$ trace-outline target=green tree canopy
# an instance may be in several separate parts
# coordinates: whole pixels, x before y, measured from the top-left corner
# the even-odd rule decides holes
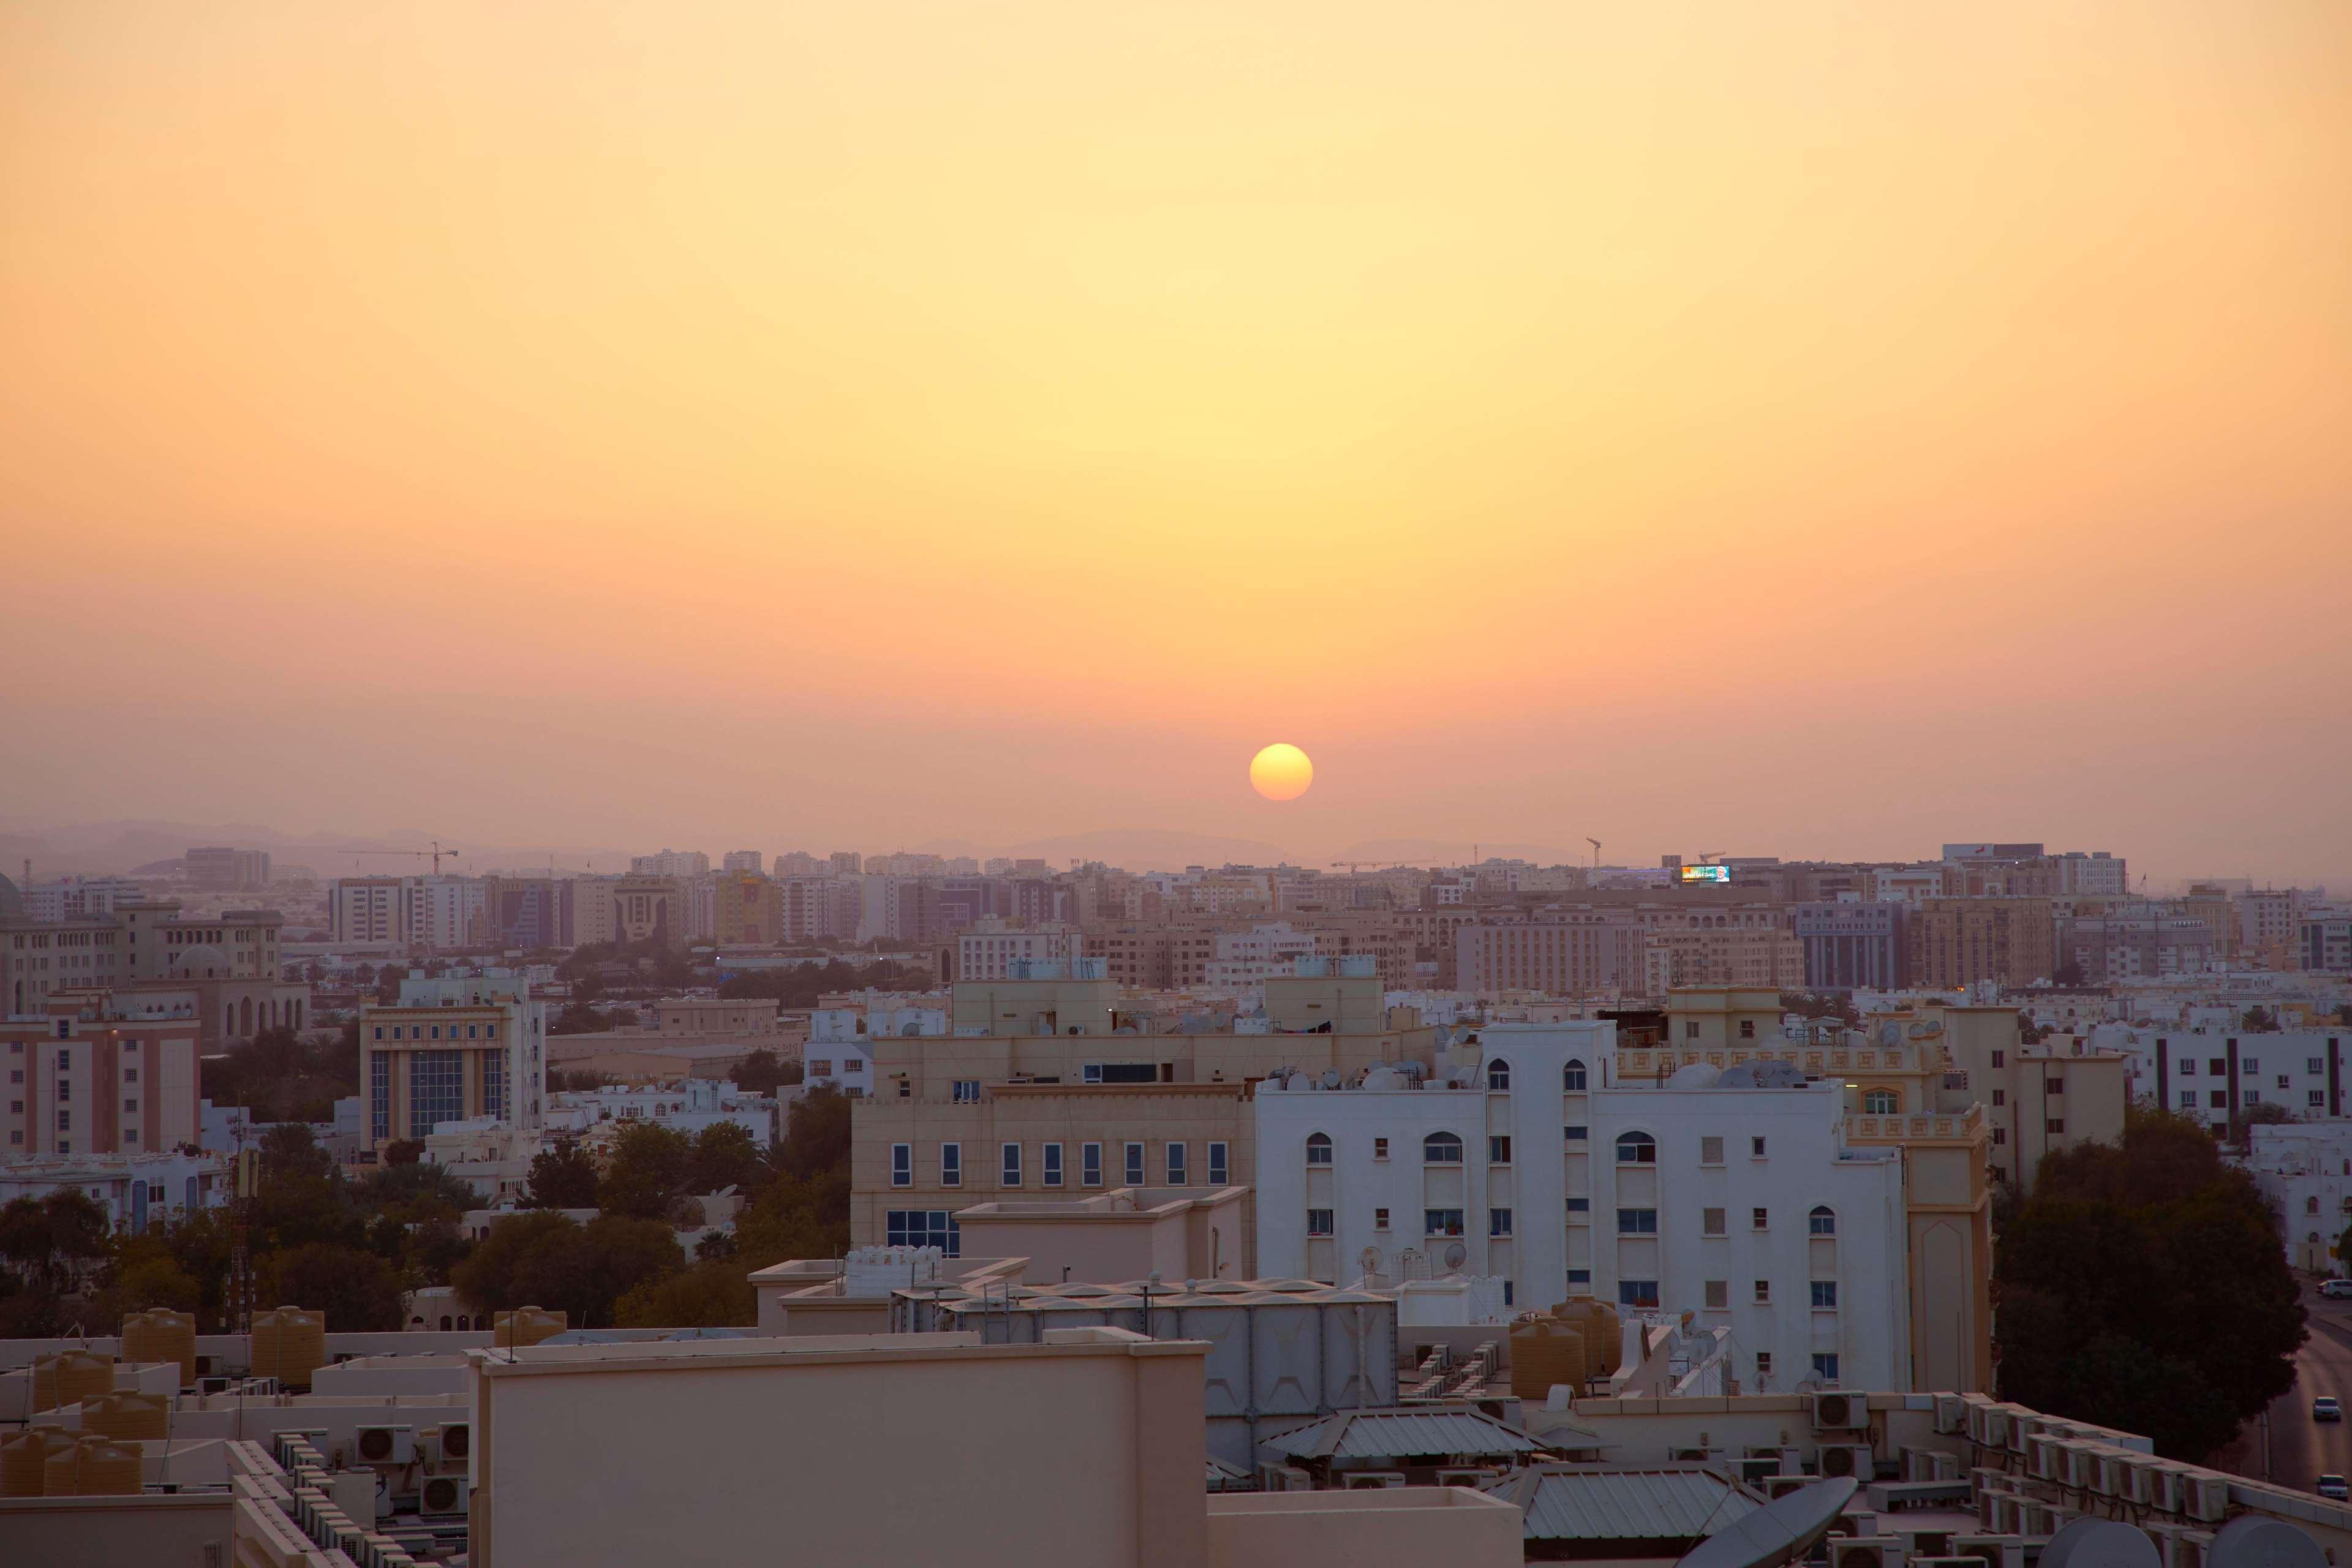
[[[491,1312],[531,1305],[569,1312],[573,1327],[612,1327],[614,1302],[638,1286],[667,1277],[684,1267],[684,1255],[666,1223],[602,1215],[583,1226],[561,1213],[538,1209],[498,1222],[473,1252],[451,1270],[451,1282],[476,1311]]]
[[[403,1327],[401,1275],[388,1262],[372,1253],[350,1247],[312,1243],[276,1254],[266,1263],[261,1286],[264,1300],[272,1304],[291,1304],[323,1314],[329,1331],[385,1331]]]
[[[535,1156],[530,1169],[528,1207],[541,1209],[591,1208],[598,1204],[598,1175],[594,1163],[586,1151],[571,1140],[563,1140]]]
[[[611,1158],[599,1182],[599,1202],[605,1212],[627,1218],[659,1219],[667,1214],[674,1200],[687,1191],[692,1146],[684,1135],[664,1125],[640,1121],[625,1126],[615,1139]]]
[[[712,1194],[732,1184],[747,1195],[770,1174],[758,1145],[750,1131],[735,1122],[719,1122],[707,1127],[693,1137],[684,1190],[694,1194]]]
[[[750,1093],[771,1095],[780,1087],[803,1082],[803,1065],[797,1061],[781,1061],[772,1050],[762,1048],[751,1053],[731,1075],[738,1087]]]
[[[2198,1461],[2227,1443],[2241,1424],[2294,1384],[2293,1353],[2305,1337],[2303,1308],[2274,1221],[2249,1176],[2222,1163],[2217,1145],[2201,1126],[2165,1112],[2132,1112],[2120,1147],[2087,1143],[2044,1157],[2032,1193],[2004,1227],[1996,1247],[2000,1395],[2048,1413],[2145,1433],[2165,1457]]]

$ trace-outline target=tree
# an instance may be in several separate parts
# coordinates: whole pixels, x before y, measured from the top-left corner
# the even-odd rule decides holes
[[[570,1140],[560,1140],[553,1148],[535,1155],[528,1174],[528,1207],[538,1209],[589,1208],[598,1205],[598,1177],[594,1163],[586,1151]]]
[[[735,1122],[718,1122],[704,1129],[692,1140],[685,1190],[695,1194],[713,1194],[731,1185],[747,1194],[769,1174],[761,1152],[750,1131]]]
[[[352,1247],[325,1244],[308,1244],[274,1256],[263,1268],[264,1298],[274,1302],[299,1306],[322,1315],[331,1331],[382,1331],[403,1327],[401,1279],[390,1264],[373,1254]]]
[[[0,1209],[0,1257],[25,1284],[52,1296],[76,1289],[83,1275],[110,1253],[110,1229],[105,1209],[77,1188],[59,1188],[40,1198],[19,1197]]]
[[[2278,1230],[2251,1177],[2222,1163],[2217,1144],[2200,1125],[2168,1112],[2130,1112],[2121,1146],[2084,1144],[2044,1157],[2032,1193],[2003,1229],[1996,1247],[2000,1395],[2048,1413],[2143,1432],[2165,1457],[2199,1460],[2231,1440],[2239,1425],[2294,1384],[2293,1353],[2305,1337],[2304,1312]]]
[[[549,1026],[548,1032],[551,1037],[604,1032],[610,1026],[604,1015],[584,1001],[574,1001],[564,1006],[554,1020]]]
[[[385,1167],[414,1165],[420,1162],[425,1148],[424,1141],[415,1139],[393,1140],[386,1143],[383,1152],[383,1162]]]
[[[852,1103],[850,1098],[829,1087],[814,1090],[793,1104],[787,1117],[785,1135],[771,1157],[780,1170],[805,1179],[837,1171],[845,1176],[849,1169],[852,1131]]]
[[[2229,1141],[2242,1148],[2250,1146],[2252,1127],[2291,1123],[2300,1120],[2287,1105],[2274,1101],[2262,1101],[2242,1107],[2238,1116],[2231,1120],[2228,1133]]]
[[[419,1161],[382,1166],[352,1185],[352,1197],[361,1208],[375,1214],[392,1210],[403,1221],[416,1222],[436,1215],[456,1218],[467,1210],[482,1206],[484,1203],[470,1183],[445,1165]]]
[[[2058,986],[2072,988],[2083,986],[2085,983],[2084,972],[2078,961],[2069,959],[2057,965],[2052,976],[2053,984]]]
[[[487,1238],[451,1270],[451,1283],[478,1312],[494,1312],[530,1305],[567,1311],[574,1327],[612,1326],[614,1301],[644,1283],[664,1278],[683,1267],[683,1254],[667,1224],[603,1215],[584,1226],[560,1213],[535,1209],[496,1223]]]
[[[2242,1020],[2242,1028],[2248,1033],[2275,1032],[2278,1026],[2274,1016],[2266,1008],[2257,1005],[2248,1009],[2243,1015]]]
[[[739,1088],[749,1093],[772,1095],[780,1085],[800,1081],[797,1070],[790,1078],[786,1076],[787,1065],[780,1060],[772,1050],[761,1048],[751,1053],[739,1065],[733,1078]],[[796,1070],[800,1063],[788,1064]]]
[[[618,1326],[645,1328],[750,1327],[756,1323],[756,1297],[743,1268],[732,1260],[715,1258],[700,1261],[687,1270],[637,1285],[616,1301],[614,1314]]]
[[[628,1218],[658,1219],[666,1215],[673,1200],[686,1191],[691,1150],[688,1138],[672,1129],[651,1122],[636,1122],[625,1127],[614,1141],[612,1154],[599,1184],[600,1205],[605,1212]]]

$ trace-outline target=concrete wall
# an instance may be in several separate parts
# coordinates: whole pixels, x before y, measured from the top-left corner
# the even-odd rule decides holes
[[[1517,1506],[1466,1489],[1414,1487],[1376,1490],[1222,1494],[1208,1497],[1208,1568],[1293,1568],[1310,1563],[1347,1563],[1351,1568],[1422,1568],[1439,1563],[1453,1568],[1513,1568],[1522,1561],[1523,1518]]]
[[[534,1347],[504,1360],[475,1357],[477,1504],[472,1560],[478,1568],[631,1568],[674,1555],[684,1542],[702,1562],[797,1561],[883,1564],[1073,1562],[1108,1568],[1189,1568],[1203,1560],[1202,1345],[1094,1329],[1055,1333],[1045,1345],[981,1347],[966,1335],[690,1342],[639,1347]]]
[[[203,1568],[207,1546],[217,1550],[219,1562],[228,1562],[233,1495],[226,1492],[126,1497],[0,1498],[0,1563],[32,1568]]]

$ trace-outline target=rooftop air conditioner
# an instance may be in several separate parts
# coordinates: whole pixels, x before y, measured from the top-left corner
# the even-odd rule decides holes
[[[1763,1484],[1768,1499],[1778,1500],[1813,1483],[1813,1479],[1805,1476],[1783,1474],[1770,1478]]]
[[[1974,1412],[1975,1425],[1971,1436],[1979,1446],[1990,1448],[2005,1448],[2008,1444],[2010,1426],[2009,1414],[2004,1410],[1990,1407],[1982,1407]]]
[[[2163,1568],[2207,1568],[2213,1537],[2210,1532],[2187,1526],[2157,1524],[2149,1527],[2149,1534],[2155,1538],[2161,1554]]]
[[[2087,1454],[2090,1469],[2088,1487],[2093,1495],[2106,1498],[2120,1498],[2126,1494],[2129,1467],[2125,1451],[2107,1448],[2103,1446]]]
[[[2063,1506],[2028,1499],[2022,1505],[2021,1517],[2023,1527],[2021,1533],[2029,1538],[2044,1539],[2052,1537],[2076,1515]]]
[[[1669,1448],[1669,1462],[1685,1463],[1705,1463],[1710,1458],[1710,1452],[1707,1448],[1679,1447]]]
[[[1407,1479],[1402,1472],[1389,1471],[1367,1471],[1363,1472],[1343,1472],[1343,1489],[1384,1489],[1404,1487]]]
[[[2040,1419],[2021,1406],[2011,1405],[2004,1407],[2007,1417],[2005,1424],[2008,1448],[2014,1455],[2021,1456],[2025,1453],[2027,1437],[2032,1432],[2040,1429]]]
[[[1842,1511],[1830,1526],[1830,1533],[1856,1538],[1874,1537],[1879,1533],[1877,1516],[1874,1511],[1865,1509]]]
[[[354,1456],[360,1464],[372,1467],[384,1466],[405,1467],[415,1458],[414,1430],[406,1426],[362,1426],[356,1428],[353,1445]]]
[[[425,1517],[463,1517],[467,1511],[469,1484],[466,1479],[458,1477],[433,1477],[425,1479],[419,1488],[419,1514]]]
[[[470,1424],[467,1422],[446,1423],[441,1429],[441,1454],[444,1459],[462,1463],[470,1458]]]
[[[2022,1568],[2023,1544],[2021,1538],[2012,1536],[1977,1535],[1955,1537],[1949,1544],[1949,1554],[1956,1557],[1977,1559],[1986,1568]]]
[[[2227,1517],[2229,1480],[2226,1476],[2211,1472],[2191,1471],[2185,1476],[2185,1506],[2183,1510],[2189,1519],[2202,1522],[2219,1522]]]
[[[1257,1468],[1260,1490],[1269,1492],[1312,1489],[1311,1477],[1303,1468],[1269,1462],[1261,1462]]]
[[[1907,1553],[1914,1557],[1937,1557],[1949,1555],[1953,1533],[1950,1530],[1932,1529],[1918,1529],[1900,1531],[1907,1544]]]
[[[1475,1489],[1495,1478],[1500,1472],[1490,1468],[1443,1468],[1434,1472],[1434,1484],[1441,1487],[1456,1487]]]
[[[2014,1493],[2000,1493],[1991,1498],[1992,1506],[1990,1519],[1980,1516],[1980,1521],[1990,1533],[2023,1536],[2027,1534],[2025,1516],[2029,1500]]]
[[[1892,1537],[1832,1537],[1826,1542],[1829,1568],[1901,1568],[1905,1556],[1901,1540]]]
[[[1866,1485],[1875,1478],[1873,1450],[1866,1446],[1852,1445],[1824,1445],[1819,1452],[1818,1468],[1822,1478],[1852,1478],[1860,1485]]]
[[[1969,1408],[1962,1395],[1938,1393],[1935,1396],[1934,1432],[1942,1435],[1955,1435],[1967,1430]]]
[[[1781,1474],[1781,1461],[1777,1454],[1743,1458],[1738,1461],[1738,1476],[1743,1483],[1760,1489],[1765,1481]]]
[[[1866,1430],[1869,1424],[1866,1398],[1863,1395],[1843,1393],[1822,1393],[1812,1395],[1813,1430],[1825,1433]]]
[[[2062,1439],[2054,1444],[2062,1484],[2077,1490],[2086,1490],[2092,1489],[2097,1471],[2095,1446],[2088,1441]]]

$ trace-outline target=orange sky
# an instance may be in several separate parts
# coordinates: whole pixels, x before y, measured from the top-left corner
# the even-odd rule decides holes
[[[1149,825],[1265,838],[1307,855],[1385,834],[1692,852],[1910,854],[1979,834],[2118,850],[2154,872],[2352,877],[2352,9],[2335,0],[1934,5],[1209,5],[110,4],[0,11],[0,549],[16,612],[0,633],[6,812],[50,819],[125,815],[604,843],[883,847]],[[1247,758],[1277,738],[1315,755],[1315,790],[1281,806],[1249,793]]]

